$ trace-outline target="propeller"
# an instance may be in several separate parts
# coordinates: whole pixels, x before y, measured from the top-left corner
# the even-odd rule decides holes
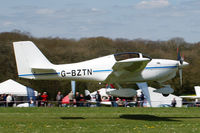
[[[182,76],[182,71],[184,59],[185,58],[181,57],[179,49],[177,47],[177,59],[179,62],[178,67],[180,79],[180,84],[182,88],[183,79]]]
[[[182,80],[183,82],[182,75],[182,68],[180,69],[179,70],[180,82],[181,88],[182,86]]]

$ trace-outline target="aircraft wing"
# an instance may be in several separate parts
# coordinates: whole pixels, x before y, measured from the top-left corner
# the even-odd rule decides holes
[[[142,71],[146,66],[147,64],[150,60],[149,58],[131,58],[133,59],[129,59],[116,62],[112,68],[113,70],[113,72],[107,77],[106,81],[112,83],[120,81],[120,79],[127,78],[133,76],[133,75],[138,73]]]

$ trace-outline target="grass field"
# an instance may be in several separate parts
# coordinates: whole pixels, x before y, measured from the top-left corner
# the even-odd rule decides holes
[[[160,132],[168,133],[179,132],[183,133],[188,132],[188,133],[195,132],[200,132],[200,108],[113,108],[109,107],[91,108],[58,108],[0,108],[0,132],[61,132],[69,133],[72,132],[76,133],[83,132],[95,132],[93,133],[102,132],[131,133],[136,132],[140,133],[147,132],[153,132],[151,133]]]

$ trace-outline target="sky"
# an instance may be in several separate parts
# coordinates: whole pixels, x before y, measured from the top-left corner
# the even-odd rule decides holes
[[[1,0],[0,9],[0,32],[8,32],[17,29],[26,32],[30,32],[35,37],[54,37],[78,39],[88,37],[95,37],[102,36],[114,39],[118,38],[133,39],[137,39],[139,38],[158,41],[157,40],[163,41],[178,37],[184,38],[185,41],[193,43],[200,41],[200,0],[57,0],[5,0]]]

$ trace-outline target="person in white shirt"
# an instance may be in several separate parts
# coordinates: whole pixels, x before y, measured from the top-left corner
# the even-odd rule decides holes
[[[7,107],[11,107],[12,105],[12,100],[13,102],[12,97],[10,94],[6,97],[6,99]]]

